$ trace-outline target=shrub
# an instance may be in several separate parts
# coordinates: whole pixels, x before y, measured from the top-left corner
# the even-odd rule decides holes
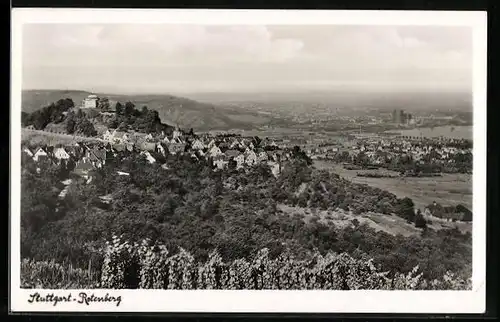
[[[36,261],[29,259],[23,259],[21,262],[21,288],[28,288],[62,289],[95,288],[100,287],[99,280],[99,276],[90,269],[86,271],[78,268],[74,268],[70,265],[64,266],[54,262],[55,261]]]

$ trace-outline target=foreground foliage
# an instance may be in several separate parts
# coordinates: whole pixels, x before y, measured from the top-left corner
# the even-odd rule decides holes
[[[147,240],[137,243],[124,242],[116,236],[105,246],[105,257],[99,284],[89,279],[90,275],[81,270],[73,270],[65,275],[61,266],[54,263],[22,261],[23,287],[54,288],[88,288],[95,287],[117,289],[188,289],[277,290],[302,290],[309,289],[342,290],[374,289],[379,290],[422,290],[453,289],[458,290],[471,288],[470,280],[463,280],[448,272],[442,278],[429,281],[424,278],[417,265],[407,274],[397,273],[392,277],[375,266],[372,259],[355,259],[346,253],[338,254],[330,252],[323,256],[317,252],[308,260],[298,260],[289,254],[282,254],[274,259],[269,258],[269,249],[262,249],[249,259],[240,259],[225,263],[217,252],[211,252],[206,262],[197,262],[190,253],[182,249],[172,256],[164,245],[153,244]],[[67,282],[68,277],[73,279],[72,283]]]

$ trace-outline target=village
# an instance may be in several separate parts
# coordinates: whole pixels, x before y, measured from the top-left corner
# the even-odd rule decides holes
[[[103,134],[102,141],[96,143],[78,142],[70,145],[44,146],[33,147],[23,143],[22,152],[36,163],[46,161],[59,165],[68,165],[73,164],[73,173],[88,180],[92,178],[91,173],[92,169],[101,168],[111,158],[116,157],[119,152],[139,153],[150,163],[162,163],[170,155],[179,155],[190,156],[193,161],[204,159],[211,162],[216,172],[226,169],[232,163],[236,169],[240,169],[258,164],[265,164],[269,167],[274,176],[278,176],[281,171],[281,163],[291,156],[290,149],[281,149],[274,141],[264,140],[257,144],[254,138],[246,138],[229,135],[215,137],[208,135],[197,136],[188,134],[177,128],[169,135],[155,135],[142,133],[122,132],[115,130],[108,130]],[[117,175],[129,175],[121,172]]]
[[[331,160],[348,164],[356,164],[360,166],[369,167],[395,168],[403,163],[419,166],[433,166],[443,172],[454,173],[452,172],[472,173],[472,145],[470,141],[459,139],[437,138],[420,138],[371,134],[367,136],[351,136],[351,139],[337,140],[337,143],[323,144],[317,146],[305,148],[306,153],[314,160]]]

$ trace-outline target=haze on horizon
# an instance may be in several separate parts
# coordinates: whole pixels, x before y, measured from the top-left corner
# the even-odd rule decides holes
[[[294,93],[329,90],[411,92],[422,91],[472,93],[472,31],[467,27],[423,26],[345,26],[341,25],[291,26],[223,26],[123,24],[28,24],[23,27],[23,89],[63,89],[130,94],[147,93],[182,94],[209,92],[275,92]]]

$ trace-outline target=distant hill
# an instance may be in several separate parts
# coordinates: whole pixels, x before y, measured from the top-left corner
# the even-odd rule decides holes
[[[25,90],[22,94],[22,110],[29,113],[41,108],[62,98],[71,98],[77,107],[83,99],[91,94],[95,94],[99,96],[107,97],[113,105],[117,101],[123,103],[130,101],[134,103],[139,110],[144,105],[149,108],[157,110],[163,123],[171,125],[178,125],[183,128],[192,128],[196,131],[202,131],[214,129],[220,130],[237,129],[252,129],[271,122],[271,118],[257,113],[253,111],[249,111],[239,108],[200,102],[186,98],[170,95],[126,95],[99,93],[91,93],[83,91],[53,90]]]

